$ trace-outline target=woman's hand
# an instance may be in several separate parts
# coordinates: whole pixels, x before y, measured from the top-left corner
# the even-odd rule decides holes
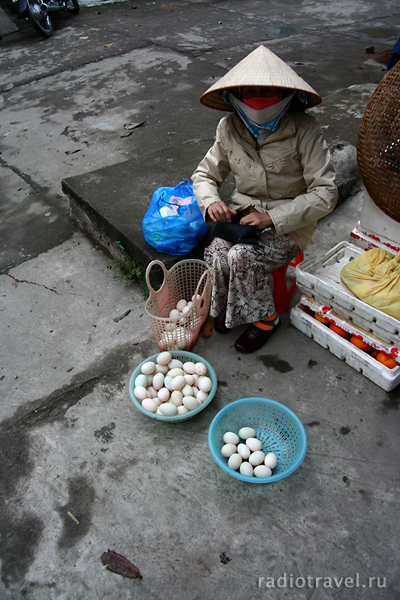
[[[228,207],[226,203],[222,201],[215,201],[207,208],[208,215],[212,221],[218,221],[231,222],[231,216],[237,212]]]
[[[273,224],[271,219],[268,213],[252,212],[246,215],[240,220],[240,224],[247,225],[255,225],[259,229],[265,229]]]

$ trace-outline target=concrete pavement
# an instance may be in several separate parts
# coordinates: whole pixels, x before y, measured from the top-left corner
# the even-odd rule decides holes
[[[221,2],[125,3],[82,9],[78,16],[58,19],[55,36],[45,41],[10,11],[21,31],[2,37],[3,62],[0,87],[2,220],[0,225],[1,405],[0,600],[97,599],[244,599],[289,598],[394,599],[399,597],[398,464],[399,388],[387,393],[294,328],[285,313],[280,333],[255,355],[241,356],[232,349],[238,332],[198,339],[193,350],[214,365],[219,383],[215,399],[200,415],[181,424],[164,424],[144,416],[133,407],[127,389],[130,374],[140,361],[158,350],[144,312],[144,299],[139,285],[121,277],[104,250],[116,239],[94,219],[83,232],[70,217],[70,198],[61,191],[62,180],[79,188],[90,207],[109,198],[109,215],[120,214],[113,233],[122,234],[123,215],[136,226],[153,190],[166,181],[189,176],[213,138],[219,114],[201,106],[197,99],[210,83],[258,43],[264,43],[295,67],[326,99],[317,114],[328,140],[348,142],[349,159],[341,173],[353,165],[357,126],[366,103],[385,70],[378,57],[388,53],[400,34],[396,1],[311,3],[226,0]],[[249,486],[230,478],[216,467],[207,447],[207,430],[214,415],[232,399],[260,395],[281,401],[296,412],[306,427],[309,451],[299,471],[277,484]],[[363,188],[355,186],[332,215],[322,221],[306,255],[319,256],[348,236],[360,215]],[[137,565],[144,578],[131,580],[107,571],[99,558],[110,547]],[[126,138],[125,124],[146,121]],[[374,45],[374,56],[365,52]]]

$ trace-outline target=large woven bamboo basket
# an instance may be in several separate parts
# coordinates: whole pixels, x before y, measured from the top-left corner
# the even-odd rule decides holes
[[[357,145],[357,158],[361,177],[368,192],[375,203],[383,212],[396,221],[400,221],[400,64],[400,60],[391,70],[387,72],[377,87],[370,100],[363,115],[359,129]]]

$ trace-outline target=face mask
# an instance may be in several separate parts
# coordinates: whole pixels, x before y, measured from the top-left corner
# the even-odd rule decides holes
[[[286,112],[292,100],[296,93],[296,90],[290,93],[282,99],[263,109],[258,110],[250,107],[231,93],[226,90],[224,97],[227,102],[229,101],[252,134],[257,137],[266,129],[274,131],[280,119]],[[264,100],[269,100],[272,98],[261,98]]]
[[[267,97],[255,97],[247,99],[243,99],[242,102],[246,105],[255,110],[261,110],[269,107],[277,103],[280,99],[280,93],[276,94],[278,95]]]

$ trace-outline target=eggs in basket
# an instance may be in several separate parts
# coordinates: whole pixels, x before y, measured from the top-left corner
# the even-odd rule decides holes
[[[217,388],[217,380],[215,372],[211,365],[203,358],[193,353],[185,351],[163,351],[144,360],[134,371],[129,381],[129,392],[134,405],[144,414],[157,419],[169,421],[178,421],[190,418],[202,410],[210,403],[214,396]]]

